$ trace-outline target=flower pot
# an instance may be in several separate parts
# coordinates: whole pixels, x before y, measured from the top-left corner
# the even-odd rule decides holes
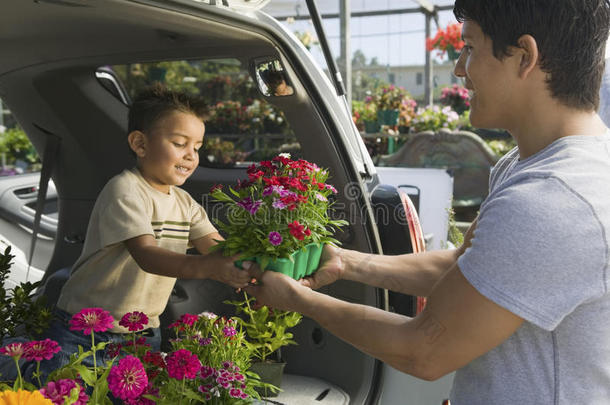
[[[395,110],[380,110],[377,112],[378,116],[378,123],[381,125],[397,126],[399,115],[399,110],[397,109],[393,109]]]
[[[257,362],[252,364],[249,370],[257,374],[263,382],[271,384],[279,388],[281,387],[282,379],[286,363],[282,362]],[[278,392],[274,392],[269,389],[263,388],[256,388],[255,390],[263,397],[274,397],[278,395]]]
[[[364,121],[365,133],[378,133],[380,129],[380,126],[378,121],[370,121],[366,120]]]
[[[282,258],[269,261],[263,270],[270,270],[282,273],[297,280],[314,273],[318,268],[323,248],[323,244],[319,243],[311,243],[291,254],[292,260],[288,258]],[[246,258],[236,261],[235,264],[237,267],[242,268],[241,263],[244,261],[254,261],[260,265],[262,262],[262,257],[258,256],[254,258]]]

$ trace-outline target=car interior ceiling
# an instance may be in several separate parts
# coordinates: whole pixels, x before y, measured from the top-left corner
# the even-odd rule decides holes
[[[156,18],[139,19],[143,5],[117,1],[114,11],[85,7],[67,8],[48,3],[21,2],[19,15],[37,32],[31,32],[17,19],[13,21],[1,16],[3,57],[0,61],[0,93],[38,150],[44,150],[45,137],[39,126],[63,139],[53,176],[60,199],[59,225],[55,250],[47,271],[52,272],[70,266],[79,255],[82,245],[66,242],[84,234],[96,196],[110,178],[134,163],[126,142],[127,107],[98,82],[93,73],[98,66],[160,60],[229,57],[238,57],[245,63],[254,57],[278,55],[277,45],[260,33],[210,21],[203,23],[199,17],[184,18],[167,11],[156,10]],[[339,200],[346,205],[345,214],[352,223],[339,237],[346,247],[366,251],[370,249],[361,207],[353,207],[341,194],[353,179],[340,159],[336,144],[303,86],[298,80],[293,80],[296,95],[269,101],[281,106],[301,146],[304,157],[331,171],[331,181],[340,191]],[[299,345],[287,348],[284,353],[289,360],[286,371],[325,379],[342,387],[357,401],[366,397],[374,369],[374,361],[323,330],[313,320],[305,319],[295,330],[295,338]],[[221,301],[223,294],[230,297],[231,291],[214,283],[184,281],[184,292],[191,297],[201,296],[209,299],[177,301],[169,313],[180,315],[179,311],[200,312],[202,302]],[[213,183],[232,183],[244,176],[244,170],[200,168],[185,187],[198,202]],[[323,288],[323,292],[349,301],[377,305],[376,289],[342,281]],[[289,64],[284,62],[291,78],[298,77]]]

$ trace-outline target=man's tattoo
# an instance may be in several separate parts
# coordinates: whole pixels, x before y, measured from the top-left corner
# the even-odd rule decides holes
[[[422,314],[422,318],[416,328],[416,330],[423,332],[426,337],[426,341],[428,344],[432,344],[436,342],[446,331],[446,327],[437,319],[429,312],[425,312],[427,313]]]

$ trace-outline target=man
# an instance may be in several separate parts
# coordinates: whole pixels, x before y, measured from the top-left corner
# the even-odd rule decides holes
[[[465,245],[454,251],[436,251],[418,255],[376,256],[330,247],[325,248],[323,265],[314,276],[299,283],[269,271],[260,276],[261,285],[247,288],[261,303],[303,313],[352,345],[400,370],[424,379],[435,379],[457,369],[451,396],[451,404],[606,404],[610,399],[610,295],[608,291],[608,266],[610,262],[610,133],[596,113],[599,103],[599,87],[604,67],[604,49],[610,26],[609,0],[456,0],[454,14],[463,24],[464,49],[454,70],[471,91],[471,120],[474,127],[507,129],[519,145],[497,164],[490,180],[490,192],[466,238]],[[349,279],[410,294],[429,297],[425,310],[413,319],[374,308],[344,302],[311,290],[340,278]]]

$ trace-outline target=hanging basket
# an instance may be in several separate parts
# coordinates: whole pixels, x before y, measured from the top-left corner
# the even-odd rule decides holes
[[[454,61],[456,61],[459,57],[460,56],[460,52],[455,50],[454,46],[448,45],[447,49],[447,52],[449,60]]]

